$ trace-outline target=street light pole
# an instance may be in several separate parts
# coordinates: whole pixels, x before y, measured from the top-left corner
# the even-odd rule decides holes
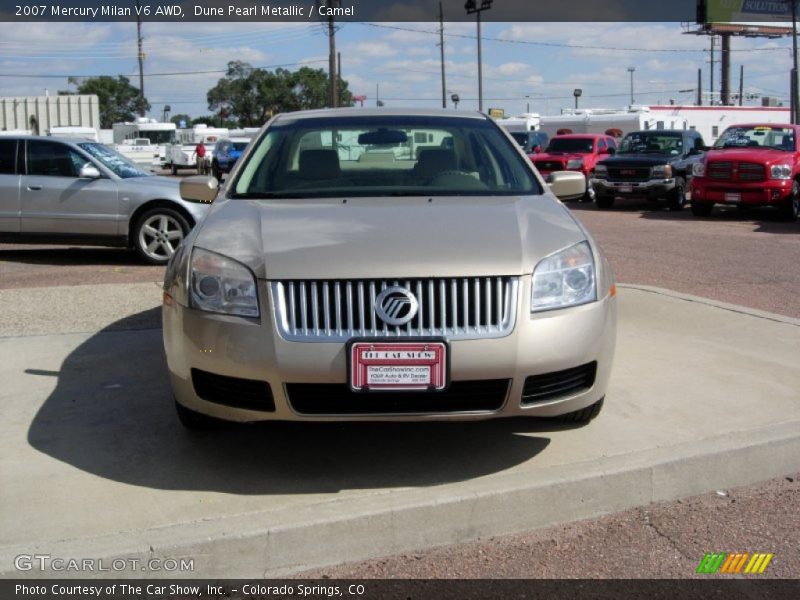
[[[788,0],[791,4],[792,20],[792,37],[793,67],[791,71],[790,94],[791,92],[791,116],[793,124],[800,124],[800,106],[798,90],[798,58],[797,35],[797,0]]]
[[[468,15],[475,13],[477,26],[477,48],[478,70],[478,93],[479,111],[483,112],[482,66],[481,22],[481,17],[480,15],[482,11],[490,9],[493,0],[481,0],[480,7],[477,6],[476,0],[467,0],[464,6]]]
[[[633,105],[634,103],[634,77],[635,67],[632,66],[627,69],[630,74],[630,104]]]

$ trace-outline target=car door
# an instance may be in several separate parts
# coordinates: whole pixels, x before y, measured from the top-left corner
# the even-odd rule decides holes
[[[83,236],[117,236],[120,218],[117,185],[115,181],[104,175],[98,178],[79,178],[80,168],[88,163],[97,168],[96,164],[83,154],[65,143],[53,140],[28,140],[26,144],[26,169],[20,185],[21,233],[41,233]]]
[[[20,229],[20,176],[17,170],[17,150],[18,140],[9,138],[0,138],[0,233],[18,233]]]

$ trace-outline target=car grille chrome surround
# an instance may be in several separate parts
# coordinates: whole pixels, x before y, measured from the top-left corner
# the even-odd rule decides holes
[[[505,337],[513,331],[516,319],[518,284],[517,276],[490,277],[360,280],[299,280],[271,282],[275,318],[281,337],[289,341],[312,342],[329,342],[346,341],[355,337],[401,338],[408,337],[442,337],[451,340],[486,339]],[[380,292],[390,286],[403,286],[415,295],[420,309],[411,321],[404,325],[390,326],[380,320],[375,309],[375,301]]]

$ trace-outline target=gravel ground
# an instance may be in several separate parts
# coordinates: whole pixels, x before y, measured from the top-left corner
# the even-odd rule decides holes
[[[674,502],[658,503],[596,519],[569,523],[531,532],[479,540],[472,542],[308,571],[294,575],[299,578],[374,579],[394,578],[407,579],[451,578],[467,579],[518,578],[703,578],[732,576],[696,574],[696,570],[706,552],[762,552],[775,554],[764,574],[750,577],[797,578],[800,574],[800,483],[797,475],[755,485],[709,493]]]

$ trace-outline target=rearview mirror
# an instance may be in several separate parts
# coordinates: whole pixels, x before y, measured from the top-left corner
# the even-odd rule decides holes
[[[217,179],[210,176],[198,175],[184,178],[180,183],[180,194],[183,199],[190,202],[211,203],[216,197],[219,190],[219,183]]]
[[[358,141],[359,145],[392,145],[407,142],[407,134],[400,130],[390,130],[386,128],[380,128],[380,129],[363,133],[358,136]]]

